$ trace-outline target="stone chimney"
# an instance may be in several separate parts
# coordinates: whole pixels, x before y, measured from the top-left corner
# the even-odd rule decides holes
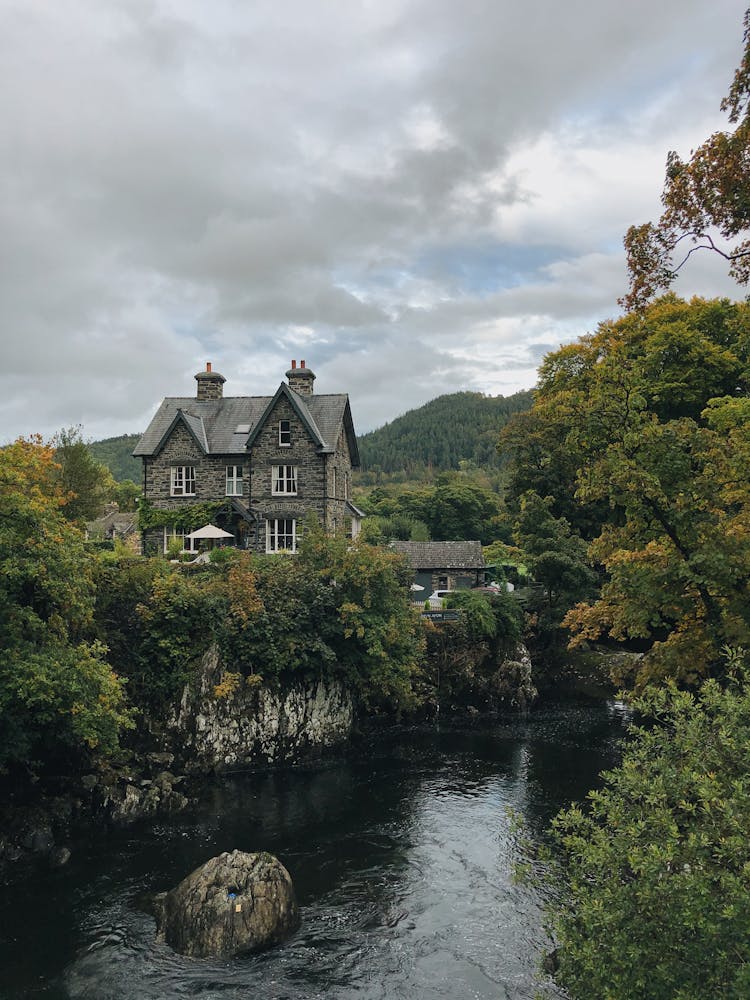
[[[197,400],[201,401],[221,399],[223,395],[223,384],[226,380],[221,374],[212,371],[212,366],[211,362],[207,362],[205,371],[201,371],[194,376],[197,382]]]
[[[304,360],[300,361],[300,367],[297,367],[297,360],[292,360],[290,370],[286,372],[289,387],[300,395],[312,395],[315,376],[312,370],[308,369]]]

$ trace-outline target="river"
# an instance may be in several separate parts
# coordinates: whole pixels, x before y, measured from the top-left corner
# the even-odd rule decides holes
[[[622,705],[553,706],[525,720],[477,726],[384,731],[323,762],[275,771],[238,774],[210,783],[198,805],[179,815],[96,836],[78,846],[67,866],[3,889],[0,899],[0,997],[9,998],[116,1000],[183,997],[211,1000],[305,998],[532,999],[543,985],[549,997],[563,996],[537,973],[541,956],[547,947],[539,890],[513,882],[513,869],[522,850],[508,811],[523,815],[531,838],[539,837],[555,811],[596,785],[598,771],[615,763],[627,716]],[[302,911],[302,927],[283,948],[233,961],[199,961],[178,956],[154,940],[154,921],[137,906],[141,894],[169,888],[209,857],[234,848],[275,852],[292,873]]]

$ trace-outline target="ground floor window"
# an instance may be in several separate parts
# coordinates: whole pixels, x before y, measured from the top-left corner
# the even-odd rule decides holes
[[[182,529],[164,526],[163,531],[163,550],[165,554],[171,550],[176,551],[179,543],[179,550],[192,552],[197,551],[193,539],[186,537],[186,532]]]
[[[296,552],[297,542],[297,527],[295,519],[269,519],[266,523],[266,552],[278,552],[283,551]]]

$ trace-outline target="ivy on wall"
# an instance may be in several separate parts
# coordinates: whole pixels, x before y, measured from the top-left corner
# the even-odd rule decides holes
[[[218,513],[226,506],[226,501],[216,501],[193,504],[172,509],[164,509],[154,508],[146,499],[141,499],[138,510],[138,524],[139,530],[144,531],[151,529],[165,527],[191,531],[213,521]]]

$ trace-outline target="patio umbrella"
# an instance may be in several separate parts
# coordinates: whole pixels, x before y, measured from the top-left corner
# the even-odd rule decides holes
[[[186,537],[195,540],[216,539],[229,538],[234,537],[231,533],[223,530],[212,524],[209,524],[188,534]]]

